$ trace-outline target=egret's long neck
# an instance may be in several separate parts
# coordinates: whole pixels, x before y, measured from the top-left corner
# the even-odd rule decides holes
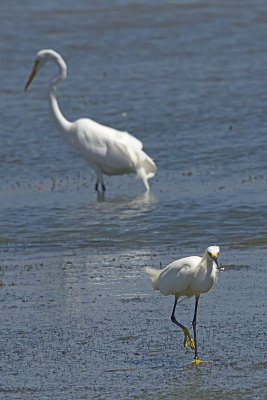
[[[207,257],[207,270],[208,274],[211,274],[213,270],[213,260],[209,257]]]
[[[213,260],[205,254],[204,255],[199,265],[199,268],[200,272],[207,274],[205,275],[210,275],[214,272],[213,269]]]
[[[56,98],[55,89],[51,88],[50,91],[49,96],[51,112],[56,125],[58,130],[62,134],[67,131],[70,128],[71,122],[66,119],[61,112],[59,108],[58,103]]]
[[[59,108],[56,96],[56,91],[58,84],[66,78],[67,74],[67,68],[65,63],[61,56],[55,58],[55,62],[56,62],[59,68],[60,73],[57,77],[53,79],[50,85],[49,97],[51,112],[57,128],[62,136],[68,136],[69,130],[70,130],[71,122],[66,119],[61,112]]]

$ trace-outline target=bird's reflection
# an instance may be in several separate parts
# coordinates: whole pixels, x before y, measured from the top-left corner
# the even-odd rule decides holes
[[[97,201],[100,202],[104,202],[105,198],[105,191],[103,190],[99,191],[98,189],[97,192]]]
[[[151,206],[157,202],[157,198],[149,192],[146,192],[133,198],[122,196],[120,197],[118,196],[110,198],[105,198],[105,192],[97,192],[97,201],[95,204],[95,208],[101,207],[102,215],[107,212],[111,215],[115,213],[119,215],[120,217],[124,215],[135,215],[137,216],[141,214],[145,211]]]
[[[131,199],[128,197],[123,196],[119,197],[113,197],[106,199],[105,192],[107,191],[103,190],[97,190],[97,202],[101,203],[104,202],[111,204],[113,203],[117,205],[125,205],[128,203],[130,207],[135,206],[141,206],[147,204],[151,204],[156,202],[156,197],[149,192],[151,191],[146,191],[140,195]]]

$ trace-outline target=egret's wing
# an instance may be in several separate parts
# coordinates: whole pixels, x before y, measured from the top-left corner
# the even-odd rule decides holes
[[[201,260],[201,257],[193,256],[177,260],[173,262],[163,269],[157,281],[157,284],[161,292],[166,295],[186,292],[190,285],[194,276],[195,272],[197,266]]]
[[[138,139],[133,136],[127,132],[126,131],[122,132],[109,128],[113,130],[114,135],[118,141],[124,144],[132,147],[133,149],[138,150],[142,150],[143,146],[142,142]]]
[[[142,147],[142,143],[131,135],[127,133],[121,132],[105,126],[103,126],[89,119],[83,119],[76,121],[75,134],[76,132],[76,140],[75,147],[88,162],[94,164],[98,164],[104,173],[109,174],[113,174],[125,172],[132,172],[136,163],[136,157],[135,150],[138,150]]]

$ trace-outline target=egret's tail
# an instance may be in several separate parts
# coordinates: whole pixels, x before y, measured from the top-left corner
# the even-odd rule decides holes
[[[157,285],[157,281],[158,277],[160,274],[161,270],[155,269],[150,267],[146,267],[145,270],[148,275],[149,275],[151,282],[152,285],[155,290],[159,289],[158,288]]]
[[[152,178],[155,175],[157,168],[154,162],[145,152],[141,151],[139,160],[138,164],[137,173],[141,178],[142,179],[147,190],[149,190],[149,188],[148,179]]]
[[[141,160],[141,164],[144,169],[146,175],[148,180],[149,179],[152,178],[155,174],[157,169],[156,165],[152,159],[143,151],[142,150]]]

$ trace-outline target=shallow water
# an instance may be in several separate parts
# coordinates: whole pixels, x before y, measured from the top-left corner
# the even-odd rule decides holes
[[[122,1],[92,3],[48,0],[42,5],[31,0],[23,2],[15,1],[0,4],[1,61],[0,66],[0,223],[0,311],[0,398],[11,399],[192,399],[263,399],[267,396],[266,378],[266,259],[267,247],[266,224],[266,147],[267,113],[266,68],[267,6],[265,2],[201,1],[136,2]],[[133,176],[108,177],[105,199],[98,199],[94,191],[94,175],[84,162],[60,139],[50,118],[46,96],[48,82],[56,71],[52,65],[47,65],[35,79],[25,96],[23,89],[33,64],[35,53],[42,48],[53,48],[63,54],[68,66],[68,77],[58,90],[60,107],[69,120],[86,115],[100,122],[132,133],[143,141],[145,149],[158,165],[158,174],[151,181],[151,195],[144,195],[142,183]],[[200,298],[198,332],[200,358],[215,362],[196,366],[191,365],[193,354],[184,350],[182,334],[170,322],[173,299],[152,291],[144,272],[144,265],[162,267],[177,258],[193,254],[201,255],[210,244],[220,244],[220,262],[223,268],[213,289]],[[181,303],[177,310],[178,318],[190,327],[195,302],[191,299]]]

